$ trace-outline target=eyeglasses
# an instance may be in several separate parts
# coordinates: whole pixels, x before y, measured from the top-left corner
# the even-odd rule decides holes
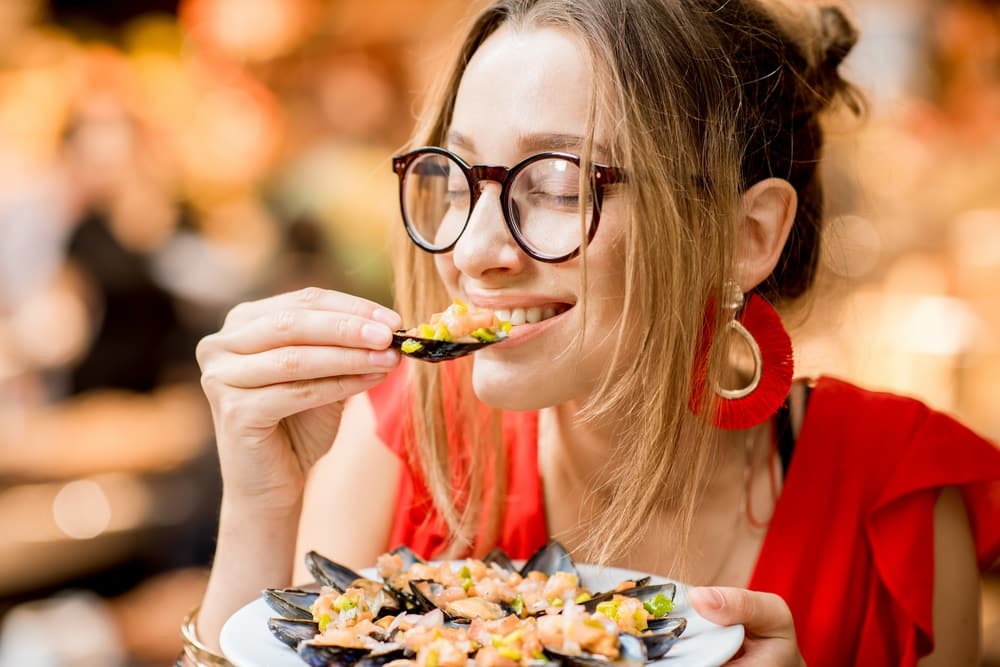
[[[518,246],[531,257],[539,261],[555,263],[568,260],[578,255],[585,229],[587,241],[592,241],[597,228],[606,185],[624,182],[624,172],[617,168],[592,162],[590,184],[581,203],[580,180],[580,157],[560,152],[546,152],[533,155],[510,167],[468,164],[452,152],[436,147],[424,147],[393,158],[393,169],[399,177],[401,211],[407,233],[416,245],[430,253],[443,253],[452,250],[464,231],[482,192],[483,182],[492,181],[501,184],[500,204],[507,227]],[[585,218],[581,226],[581,209]]]

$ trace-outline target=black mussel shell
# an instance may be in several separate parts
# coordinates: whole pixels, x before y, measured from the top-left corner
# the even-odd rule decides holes
[[[392,346],[401,349],[404,342],[410,339],[421,344],[421,348],[411,352],[402,352],[407,356],[424,361],[433,362],[438,362],[450,360],[462,357],[504,339],[499,337],[496,341],[484,342],[476,340],[467,342],[461,341],[441,341],[417,337],[407,334],[403,331],[395,331],[393,335]]]
[[[313,615],[310,609],[320,593],[306,591],[298,589],[265,589],[262,594],[264,600],[272,609],[286,619],[296,619],[313,620]]]
[[[512,609],[507,605],[486,600],[482,598],[463,598],[438,605],[437,599],[444,588],[440,583],[429,580],[418,580],[409,582],[414,595],[432,608],[438,608],[444,613],[446,620],[461,623],[476,619],[489,620],[496,620],[513,613]]]
[[[280,618],[268,618],[268,629],[275,638],[295,650],[301,642],[314,639],[319,632],[319,624],[311,620]]]
[[[575,655],[567,655],[546,647],[545,652],[552,657],[561,660],[564,664],[573,665],[577,667],[643,667],[647,661],[646,645],[637,637],[623,633],[619,635],[619,648],[620,654],[618,659],[611,661],[604,657],[586,653]]]
[[[398,556],[402,559],[403,569],[404,572],[415,563],[425,564],[426,561],[413,552],[408,546],[402,545],[391,550],[389,554]]]
[[[644,585],[616,592],[612,590],[595,596],[583,603],[584,608],[591,613],[595,612],[599,603],[611,599],[616,595],[637,598],[643,602],[655,598],[657,594],[662,594],[672,601],[675,599],[676,591],[676,585],[672,583],[664,583],[666,584]],[[649,622],[651,628],[662,619],[652,619]]]
[[[518,571],[509,556],[501,548],[495,548],[485,556],[483,560],[487,565],[495,565],[506,571],[513,573]]]
[[[305,565],[316,581],[322,585],[328,586],[343,592],[359,579],[363,579],[362,575],[347,567],[339,564],[314,551],[309,551],[305,556]]]
[[[684,617],[671,617],[659,619],[656,629],[651,628],[648,632],[641,634],[639,638],[645,646],[648,660],[656,660],[662,658],[680,637],[686,628],[687,622]]]
[[[434,607],[427,604],[421,599],[415,596],[410,590],[406,590],[395,587],[388,579],[384,579],[385,587],[393,593],[397,600],[400,601],[403,610],[411,612],[424,612],[432,610]],[[398,555],[402,560],[402,571],[405,573],[410,567],[416,563],[426,564],[426,562],[412,551],[409,547],[403,545],[392,549],[389,553],[393,555]]]
[[[322,643],[318,640],[302,641],[298,646],[297,650],[300,657],[304,662],[312,667],[346,667],[354,664],[368,656],[371,650],[367,648],[350,648]]]
[[[523,577],[534,570],[550,576],[557,572],[564,572],[574,574],[579,578],[579,573],[568,551],[558,541],[551,541],[532,555],[521,569],[520,573]]]

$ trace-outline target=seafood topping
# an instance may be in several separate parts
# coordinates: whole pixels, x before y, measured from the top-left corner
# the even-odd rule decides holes
[[[471,307],[457,299],[445,311],[432,315],[430,321],[404,331],[395,331],[393,345],[399,347],[402,353],[420,359],[430,361],[441,361],[460,357],[506,338],[512,326],[509,321],[499,319],[493,310]]]
[[[666,654],[686,629],[686,619],[672,616],[675,584],[642,585],[645,581],[621,583],[614,590],[595,596],[580,584],[575,565],[561,546],[553,542],[538,551],[519,572],[505,553],[494,551],[486,562],[475,559],[427,564],[406,548],[380,555],[376,568],[384,583],[359,577],[344,585],[355,573],[312,552],[309,559],[319,574],[334,585],[323,585],[318,593],[295,589],[264,591],[265,600],[282,616],[268,620],[268,628],[276,638],[295,650],[305,663],[318,667],[553,667],[639,667]],[[407,607],[392,604],[405,599]]]

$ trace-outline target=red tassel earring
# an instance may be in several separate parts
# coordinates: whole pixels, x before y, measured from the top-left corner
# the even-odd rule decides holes
[[[710,347],[714,339],[714,303],[709,303],[694,370],[694,381],[690,407],[696,414],[702,407],[709,408],[715,426],[728,430],[743,430],[763,422],[774,414],[786,399],[792,383],[794,363],[790,337],[773,307],[757,294],[751,294],[745,305],[742,293],[736,283],[731,283],[732,296],[725,308],[733,312],[733,318],[724,325],[722,335],[734,334],[742,337],[750,349],[755,364],[751,380],[743,387],[735,389],[722,388],[716,381],[713,388],[716,397],[703,406],[702,392],[708,382],[708,360]]]

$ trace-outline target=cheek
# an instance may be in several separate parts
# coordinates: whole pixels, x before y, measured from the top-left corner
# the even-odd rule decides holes
[[[438,254],[434,255],[435,266],[438,274],[445,286],[449,294],[457,294],[458,288],[458,271],[455,266],[452,257],[452,253],[448,253]]]

